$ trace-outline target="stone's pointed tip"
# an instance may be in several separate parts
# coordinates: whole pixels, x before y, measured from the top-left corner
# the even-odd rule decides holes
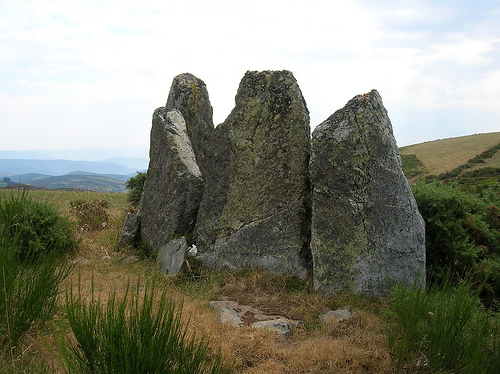
[[[380,296],[387,292],[386,282],[411,284],[425,274],[425,228],[410,187],[401,169],[399,153],[388,116],[377,90],[373,90],[363,95],[357,95],[316,128],[312,136],[312,152],[309,170],[313,187],[312,204],[312,238],[315,288],[328,293],[335,293],[342,290],[354,290],[359,293]],[[401,248],[408,248],[405,253],[401,254]]]
[[[308,244],[308,236],[303,228],[308,226],[307,193],[309,189],[307,165],[309,158],[310,136],[309,118],[303,97],[298,86],[288,73],[269,71],[248,71],[241,81],[235,100],[235,107],[222,126],[217,127],[213,141],[204,197],[197,220],[196,234],[204,240],[199,247],[205,262],[219,262],[215,267],[244,268],[261,268],[269,272],[279,274],[293,274],[301,277],[309,271],[309,259],[302,255],[302,248]]]
[[[196,79],[198,78],[194,75],[188,72],[186,72],[184,73],[179,74],[173,78],[175,79],[174,80],[182,79],[186,79],[193,80],[191,79]]]

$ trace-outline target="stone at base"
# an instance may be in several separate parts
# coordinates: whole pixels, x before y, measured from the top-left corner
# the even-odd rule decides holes
[[[321,322],[327,324],[334,324],[347,319],[351,318],[351,313],[346,309],[342,309],[338,310],[330,311],[319,316]]]
[[[183,265],[186,251],[188,247],[185,237],[180,238],[172,240],[165,245],[160,248],[157,259],[157,264],[160,268],[160,271],[164,274],[172,275],[176,275],[179,271]]]

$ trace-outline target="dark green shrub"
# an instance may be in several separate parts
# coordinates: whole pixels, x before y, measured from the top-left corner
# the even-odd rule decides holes
[[[483,290],[483,296],[486,302],[490,303],[495,299],[500,299],[500,270],[498,265],[500,261],[500,232],[498,228],[498,208],[478,196],[465,192],[454,186],[434,182],[429,184],[419,183],[412,188],[420,211],[426,223],[426,248],[428,281],[433,282],[441,282],[450,271],[455,275],[457,280],[467,274],[472,274],[478,281],[487,276],[487,280]]]
[[[420,174],[426,171],[425,165],[418,158],[416,154],[401,154],[403,172],[404,172],[405,176],[409,178]]]
[[[19,258],[22,260],[29,257],[33,259],[40,255],[46,254],[52,252],[64,253],[74,250],[77,244],[73,229],[71,224],[67,217],[63,216],[54,206],[44,202],[32,200],[26,191],[11,194],[8,196],[0,196],[0,235],[10,240],[15,240]]]
[[[71,210],[77,219],[80,231],[94,231],[103,229],[107,227],[109,219],[109,203],[104,199],[91,199],[89,200],[79,200],[71,201],[70,204]]]
[[[136,176],[132,177],[126,181],[125,185],[128,190],[129,188],[128,200],[133,206],[137,206],[139,203],[142,194],[145,181],[147,176],[146,172],[137,172]]]
[[[71,288],[66,295],[67,314],[70,326],[76,340],[76,345],[69,341],[65,333],[56,336],[57,346],[67,370],[73,373],[194,373],[216,373],[225,372],[222,366],[220,356],[210,359],[206,340],[188,336],[187,327],[182,321],[182,305],[176,307],[167,297],[166,290],[157,293],[154,281],[150,281],[142,291],[138,284],[133,292],[128,289],[123,298],[118,298],[115,291],[110,293],[104,305],[92,292],[90,299],[79,290],[74,292]]]
[[[470,283],[462,282],[455,287],[451,287],[452,281],[446,280],[442,288],[432,287],[428,290],[416,287],[397,286],[392,292],[389,298],[389,307],[387,311],[387,326],[386,335],[388,346],[395,359],[398,369],[406,372],[496,373],[500,372],[500,358],[498,354],[500,346],[500,316],[482,308],[478,295],[471,291]]]
[[[475,178],[479,178],[496,177],[500,176],[500,168],[489,167],[486,167],[482,168],[476,169],[463,173],[463,177]]]

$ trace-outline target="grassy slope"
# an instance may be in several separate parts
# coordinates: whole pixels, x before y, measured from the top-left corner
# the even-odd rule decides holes
[[[44,179],[31,182],[32,185],[49,189],[66,188],[88,190],[107,192],[126,192],[125,182],[120,180],[109,178],[105,176],[95,175],[65,175],[63,176],[59,176],[49,177]]]
[[[65,287],[75,287],[80,281],[85,292],[90,292],[91,281],[104,300],[111,289],[117,289],[119,294],[125,291],[128,280],[134,286],[139,278],[143,284],[150,277],[159,277],[175,301],[184,300],[184,317],[189,318],[192,330],[209,338],[214,353],[220,347],[225,360],[233,364],[236,373],[341,373],[390,373],[394,370],[384,338],[382,309],[385,301],[342,294],[331,298],[315,293],[309,285],[297,284],[296,280],[267,275],[259,272],[246,272],[237,274],[202,272],[200,277],[190,280],[186,276],[168,277],[158,275],[155,264],[129,249],[117,249],[116,245],[127,209],[126,195],[68,191],[30,191],[33,198],[53,203],[65,213],[71,215],[70,201],[83,198],[92,199],[104,197],[110,202],[110,219],[106,228],[100,231],[80,232],[81,244],[79,250],[73,257],[76,267]],[[279,314],[305,322],[294,330],[292,337],[286,339],[273,332],[248,327],[242,328],[233,328],[219,322],[217,315],[208,305],[208,301],[227,298],[259,308],[269,314]],[[34,334],[23,349],[26,357],[31,357],[33,366],[42,359],[52,367],[51,372],[62,373],[60,367],[48,352],[46,344],[52,340],[49,330],[43,330],[44,337]],[[318,316],[330,309],[348,308],[353,314],[352,319],[335,325],[324,325],[319,322]],[[13,192],[0,190],[0,196]],[[0,367],[4,364],[0,356]]]
[[[162,278],[173,299],[184,301],[185,317],[191,317],[192,330],[209,337],[213,351],[220,347],[226,360],[234,364],[236,373],[390,373],[395,371],[384,338],[382,309],[385,303],[384,299],[376,301],[366,298],[342,294],[332,297],[317,294],[307,285],[299,289],[289,288],[290,280],[254,272],[235,274],[205,272],[194,282],[181,277],[166,278],[157,274],[154,264],[128,249],[117,250],[116,245],[127,209],[126,194],[99,194],[88,192],[64,191],[31,191],[31,197],[53,203],[65,213],[71,215],[69,201],[105,197],[110,203],[110,220],[106,230],[91,232],[80,232],[81,244],[78,253],[73,256],[76,267],[66,287],[75,287],[79,280],[88,293],[92,279],[97,290],[105,296],[110,289],[124,291],[129,279],[133,285],[139,277],[143,281],[153,275]],[[500,132],[436,141],[405,147],[400,152],[408,154],[415,153],[434,175],[450,170],[492,146],[500,143]],[[208,305],[208,300],[228,298],[257,307],[269,313],[276,313],[304,321],[289,339],[283,339],[274,333],[248,328],[237,329],[221,324],[213,310]],[[55,373],[61,372],[60,368],[47,351],[46,343],[51,341],[50,333],[46,331],[44,337],[34,334],[24,349],[25,354],[34,358],[35,363],[44,360],[52,366]],[[337,308],[349,308],[353,313],[353,319],[336,325],[322,325],[318,320],[318,314]],[[496,154],[485,166],[500,167],[500,155]],[[0,190],[0,195],[13,192]]]
[[[419,160],[426,166],[427,174],[434,175],[438,175],[442,173],[464,164],[470,159],[490,148],[500,143],[500,131],[495,133],[479,134],[454,138],[444,139],[412,145],[400,148],[401,154],[416,154]],[[500,155],[498,154],[479,167],[500,167]]]

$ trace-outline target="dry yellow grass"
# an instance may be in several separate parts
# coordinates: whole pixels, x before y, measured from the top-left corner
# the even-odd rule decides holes
[[[500,132],[480,134],[453,138],[437,140],[404,147],[400,149],[401,154],[415,154],[422,163],[424,163],[427,169],[427,174],[438,175],[442,173],[464,164],[470,159],[478,155],[488,149],[500,143]],[[500,165],[500,155],[495,160]],[[481,166],[490,166],[490,161],[488,161],[488,165]]]
[[[80,284],[84,293],[90,294],[92,281],[104,303],[109,292],[115,289],[119,295],[123,293],[129,283],[134,286],[139,278],[142,284],[152,277],[156,277],[160,283],[169,289],[169,296],[176,302],[183,302],[183,314],[192,332],[208,338],[213,356],[220,348],[226,362],[232,364],[235,373],[258,373],[392,373],[394,368],[384,342],[382,311],[384,301],[343,294],[333,297],[328,297],[315,293],[307,286],[293,290],[290,286],[295,281],[284,277],[271,276],[257,271],[242,272],[235,274],[205,272],[197,282],[159,275],[153,262],[145,259],[131,249],[117,249],[116,245],[127,208],[125,196],[109,195],[112,199],[109,225],[103,230],[80,233],[82,241],[78,252],[71,257],[75,264],[75,269],[65,284],[66,289]],[[268,313],[279,313],[288,317],[304,321],[288,339],[273,332],[248,327],[234,328],[220,322],[216,313],[207,303],[213,298],[228,298],[260,308]],[[34,363],[47,362],[55,374],[64,372],[49,352],[53,348],[51,332],[45,329],[31,335],[23,348],[24,356],[32,358]],[[324,325],[319,322],[318,315],[329,310],[345,307],[352,311],[353,317],[336,325]],[[55,202],[64,210],[74,196],[71,192],[32,193],[32,197]]]

